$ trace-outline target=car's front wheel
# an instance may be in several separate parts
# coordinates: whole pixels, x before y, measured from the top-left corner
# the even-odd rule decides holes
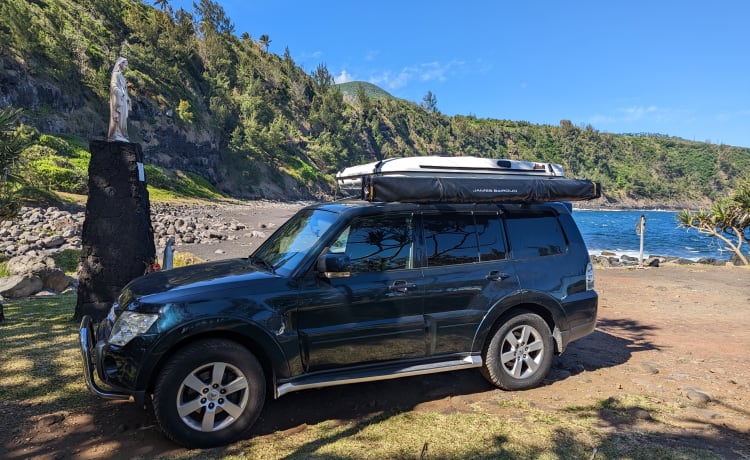
[[[265,379],[262,367],[256,358],[247,349],[232,341],[213,339],[194,343],[177,352],[162,369],[154,389],[154,411],[162,431],[171,439],[180,444],[192,448],[204,448],[227,444],[238,438],[249,430],[260,414],[265,400]]]
[[[529,312],[522,312],[509,318],[497,327],[489,343],[485,349],[482,373],[490,382],[502,389],[509,390],[520,390],[535,387],[547,376],[552,364],[553,346],[550,330],[546,322],[536,314]]]

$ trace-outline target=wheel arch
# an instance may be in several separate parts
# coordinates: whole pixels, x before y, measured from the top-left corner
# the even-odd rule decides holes
[[[520,296],[515,296],[495,305],[488,313],[481,322],[474,340],[473,350],[483,353],[497,328],[510,318],[523,313],[532,313],[542,318],[549,327],[555,346],[555,353],[559,354],[564,350],[565,344],[562,331],[566,330],[567,322],[562,307],[555,300],[547,298],[547,296],[535,295],[529,298],[528,294]]]
[[[233,320],[217,323],[214,319],[209,327],[194,329],[188,336],[181,333],[182,327],[177,331],[173,331],[166,335],[154,348],[157,352],[158,358],[151,362],[148,369],[142,369],[138,379],[142,382],[138,387],[145,388],[147,394],[153,393],[160,369],[180,350],[192,344],[203,340],[216,339],[231,341],[237,343],[254,355],[261,365],[265,375],[267,389],[273,390],[277,374],[286,375],[289,371],[288,361],[280,346],[270,335],[267,331],[255,324]]]

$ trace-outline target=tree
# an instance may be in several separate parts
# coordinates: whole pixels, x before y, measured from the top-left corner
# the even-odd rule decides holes
[[[319,93],[326,93],[335,83],[334,77],[332,76],[327,68],[326,64],[322,63],[317,66],[316,70],[312,72],[312,77],[317,89]]]
[[[17,213],[20,207],[20,203],[16,195],[17,184],[14,173],[18,165],[21,154],[26,146],[26,141],[18,135],[15,129],[21,113],[21,109],[7,108],[0,108],[0,218],[7,218],[14,217]]]
[[[429,113],[432,114],[438,112],[437,105],[437,99],[435,95],[429,90],[426,95],[423,97],[421,106]]]
[[[259,40],[263,48],[263,51],[267,53],[269,46],[271,42],[270,37],[266,34],[264,34],[260,36]]]
[[[702,210],[694,213],[687,209],[682,211],[678,216],[679,225],[690,229],[694,229],[703,234],[718,238],[731,250],[744,265],[750,265],[749,257],[742,252],[743,244],[750,244],[750,181],[741,181],[733,195],[721,199],[714,204],[709,212]]]
[[[158,7],[163,11],[164,11],[168,8],[169,4],[169,0],[154,0],[153,4]]]

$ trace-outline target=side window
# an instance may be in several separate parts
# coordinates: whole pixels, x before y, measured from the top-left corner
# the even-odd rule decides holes
[[[508,218],[506,222],[512,252],[515,259],[520,259],[555,255],[567,252],[567,242],[557,217],[540,215],[538,216],[518,216]]]
[[[477,262],[479,255],[476,232],[472,215],[452,214],[442,214],[440,215],[425,215],[423,219],[425,250],[425,255],[428,267]]]
[[[479,245],[479,253],[480,261],[489,261],[506,259],[506,253],[507,251],[502,223],[499,216],[495,215],[475,215],[476,229]]]
[[[389,216],[380,215],[356,218],[352,222],[335,240],[331,248],[331,252],[343,252],[350,258],[352,272],[375,272],[398,269],[413,268],[413,233],[412,217],[408,215],[393,215]]]

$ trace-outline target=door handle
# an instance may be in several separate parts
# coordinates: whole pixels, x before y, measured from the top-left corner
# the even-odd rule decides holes
[[[412,283],[408,283],[407,281],[403,280],[396,280],[393,284],[388,287],[389,291],[392,291],[402,293],[406,293],[410,289],[416,288],[416,284]]]
[[[489,272],[489,273],[486,277],[487,280],[494,281],[502,281],[508,278],[512,275],[505,273],[501,272],[497,270],[493,270]]]

